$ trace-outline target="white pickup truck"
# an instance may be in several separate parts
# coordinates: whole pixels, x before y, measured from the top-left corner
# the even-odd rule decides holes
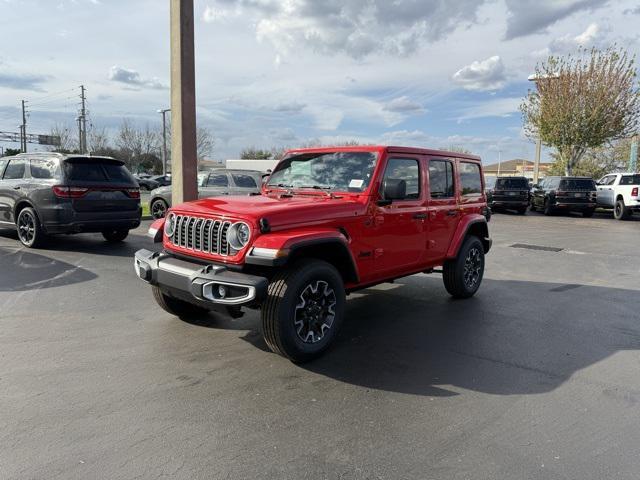
[[[633,174],[629,173],[619,173],[603,176],[597,183],[597,203],[600,208],[607,208],[613,209],[614,219],[623,220],[629,217],[635,211],[640,213],[640,198],[639,194],[640,182],[640,173]]]

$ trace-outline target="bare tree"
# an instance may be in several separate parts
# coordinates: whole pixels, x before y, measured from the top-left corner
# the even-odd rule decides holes
[[[122,155],[129,165],[132,171],[138,172],[142,163],[148,164],[151,157],[159,158],[160,146],[160,139],[157,131],[151,129],[147,123],[144,128],[138,128],[130,119],[124,119],[116,135],[115,142],[116,146],[120,149]]]
[[[255,147],[249,147],[244,149],[240,153],[240,159],[249,159],[253,160],[264,159],[270,159],[272,156],[272,151],[264,149],[259,149]]]
[[[78,151],[78,139],[75,131],[71,129],[68,125],[62,124],[56,124],[51,128],[50,135],[52,136],[56,136],[60,138],[60,145],[51,148],[51,151],[63,153],[72,153]]]
[[[109,137],[105,128],[103,127],[100,128],[92,126],[88,133],[88,147],[89,151],[95,154],[103,154],[110,149],[109,141]]]
[[[552,56],[536,67],[536,91],[530,91],[521,106],[526,134],[532,138],[540,137],[543,143],[556,148],[558,161],[564,165],[566,174],[570,176],[588,150],[600,147],[608,142],[629,136],[636,131],[640,117],[640,92],[635,83],[635,58],[622,49],[611,47],[602,51],[595,48],[589,51],[580,50],[577,56]]]
[[[471,154],[472,152],[466,148],[459,145],[450,145],[447,147],[440,147],[440,150],[448,151],[453,152],[465,154]]]
[[[215,140],[210,130],[204,127],[198,127],[196,131],[197,155],[198,160],[212,159],[213,154],[215,145]]]

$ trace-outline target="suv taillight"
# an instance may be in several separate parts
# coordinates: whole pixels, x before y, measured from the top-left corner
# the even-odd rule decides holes
[[[631,196],[636,197],[637,197],[639,192],[639,188],[638,187],[634,187],[632,190]]]
[[[126,194],[131,198],[139,199],[140,197],[140,190],[137,188],[130,188],[125,190]]]
[[[80,187],[73,187],[57,185],[52,187],[53,192],[57,197],[62,198],[80,198],[84,196],[89,190],[88,188]]]

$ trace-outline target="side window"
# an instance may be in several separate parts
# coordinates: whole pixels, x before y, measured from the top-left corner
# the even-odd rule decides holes
[[[207,186],[210,187],[227,187],[228,185],[228,178],[226,174],[210,174],[207,182]]]
[[[8,160],[4,158],[0,158],[0,179],[2,179],[3,173],[6,166],[8,162]]]
[[[460,177],[462,192],[462,196],[474,196],[482,193],[482,183],[481,179],[480,168],[478,164],[466,162],[460,162]]]
[[[52,179],[58,177],[58,165],[56,159],[30,159],[30,165],[31,177],[37,179]]]
[[[233,181],[237,187],[244,188],[257,188],[257,185],[255,181],[251,176],[243,174],[232,174]]]
[[[451,161],[439,160],[429,160],[429,178],[430,196],[435,199],[442,198],[451,198],[455,196],[454,182],[453,165]]]
[[[24,178],[25,171],[25,167],[26,163],[25,160],[10,160],[3,177],[5,179],[20,179]]]
[[[388,161],[384,177],[385,179],[404,180],[406,183],[406,199],[418,199],[420,196],[420,172],[418,160],[413,159],[401,159],[393,158]]]

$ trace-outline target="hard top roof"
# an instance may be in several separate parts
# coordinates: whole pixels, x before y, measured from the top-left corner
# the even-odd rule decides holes
[[[437,156],[452,157],[476,161],[480,162],[481,160],[479,156],[464,153],[414,147],[395,146],[375,145],[359,145],[355,146],[328,146],[294,149],[288,150],[288,153],[323,152],[348,151],[381,152],[385,151],[388,153],[411,154],[430,155]]]

